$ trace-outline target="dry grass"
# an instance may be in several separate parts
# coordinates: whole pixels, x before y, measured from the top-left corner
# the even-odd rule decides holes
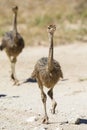
[[[18,25],[19,31],[24,37],[26,44],[26,45],[43,44],[43,40],[44,42],[48,41],[48,38],[46,30],[47,26],[51,23],[55,23],[57,26],[57,30],[55,34],[55,44],[64,44],[73,42],[77,40],[83,40],[87,33],[87,22],[86,24],[87,16],[87,10],[84,4],[82,5],[82,1],[84,2],[85,0],[80,0],[78,2],[75,0],[54,0],[48,0],[50,1],[44,0],[39,0],[35,1],[27,0],[23,1],[19,0],[4,0],[0,2],[0,37],[1,35],[1,38],[4,33],[5,32],[11,29],[12,29],[12,14],[11,7],[15,5],[18,5],[19,7],[18,20]]]

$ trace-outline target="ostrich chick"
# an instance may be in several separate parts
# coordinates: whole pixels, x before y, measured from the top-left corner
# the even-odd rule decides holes
[[[24,48],[24,41],[21,35],[18,33],[17,28],[17,17],[18,7],[16,6],[12,8],[13,14],[13,30],[5,33],[2,39],[1,45],[0,46],[0,50],[5,50],[5,52],[6,52],[8,57],[9,57],[11,64],[11,78],[14,82],[14,84],[19,85],[19,82],[17,78],[16,79],[15,70],[15,65],[17,61],[17,56],[21,53],[23,48]]]
[[[47,97],[45,93],[44,94],[43,86],[47,87],[49,89],[48,94],[48,95],[52,101],[52,111],[53,115],[55,113],[55,109],[57,105],[57,104],[53,97],[53,89],[55,85],[59,80],[61,78],[63,78],[63,74],[59,63],[55,60],[53,58],[53,39],[54,33],[56,29],[56,26],[54,25],[49,25],[47,29],[48,31],[50,43],[49,52],[48,58],[46,57],[44,57],[37,61],[36,66],[35,64],[34,70],[31,76],[31,77],[36,79],[39,87],[41,91],[41,96],[44,108],[44,114],[43,123],[48,123],[48,117],[47,113],[46,104]]]

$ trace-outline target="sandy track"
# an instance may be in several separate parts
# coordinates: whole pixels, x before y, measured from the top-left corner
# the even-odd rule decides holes
[[[18,61],[16,66],[16,70],[17,76],[19,79],[21,83],[21,85],[17,87],[18,86],[13,86],[11,81],[10,80],[10,64],[5,52],[0,52],[0,130],[34,130],[36,126],[39,130],[39,127],[44,127],[48,130],[56,130],[59,126],[65,130],[86,130],[87,128],[87,45],[85,44],[74,44],[72,45],[71,45],[55,47],[55,50],[54,55],[55,59],[59,61],[62,67],[62,68],[64,75],[64,81],[60,81],[55,87],[54,90],[54,94],[55,98],[58,103],[58,106],[56,110],[56,114],[52,115],[50,112],[51,102],[49,98],[48,97],[47,103],[47,107],[48,113],[50,120],[50,124],[46,125],[41,124],[41,122],[43,115],[43,106],[41,100],[40,94],[40,90],[38,88],[37,83],[27,82],[28,83],[23,83],[25,80],[29,78],[33,69],[33,67],[37,60],[42,57],[48,55],[48,47],[31,47],[25,48],[18,58]],[[67,124],[67,123],[60,125],[61,122],[71,121],[71,119],[79,117],[82,119],[82,123],[80,125],[76,125],[72,124],[72,122]],[[26,121],[30,116],[35,116],[39,119],[38,120],[31,123],[30,123]],[[44,90],[47,92],[47,89]]]

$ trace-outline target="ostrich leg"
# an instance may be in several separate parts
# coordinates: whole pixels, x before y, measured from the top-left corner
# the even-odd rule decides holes
[[[47,97],[43,90],[43,86],[39,79],[38,77],[38,81],[37,79],[39,87],[41,91],[41,98],[43,103],[44,111],[44,117],[42,123],[47,124],[48,124],[48,117],[47,113],[46,104]]]
[[[19,85],[19,82],[17,78],[16,77],[15,70],[15,66],[17,61],[16,57],[13,57],[11,60],[11,78],[14,82],[14,85]]]
[[[51,99],[52,103],[52,109],[51,110],[52,114],[55,114],[55,109],[57,105],[57,104],[53,97],[53,88],[52,88],[48,91],[48,95]]]
[[[44,108],[44,114],[43,123],[47,124],[48,123],[48,119],[46,107],[46,103],[47,97],[42,88],[41,89],[41,96]]]

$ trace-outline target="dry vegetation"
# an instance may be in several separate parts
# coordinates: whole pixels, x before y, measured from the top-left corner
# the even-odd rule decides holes
[[[57,31],[55,35],[55,43],[58,44],[62,44],[71,43],[78,40],[86,41],[87,39],[86,37],[87,33],[87,1],[85,0],[54,0],[35,0],[23,0],[25,1],[19,0],[4,0],[0,1],[0,37],[7,31],[11,29],[12,29],[12,14],[11,7],[15,5],[18,5],[19,7],[18,20],[18,27],[21,34],[23,34],[26,44],[26,45],[41,44],[45,44],[48,39],[47,35],[46,30],[47,25],[51,23],[55,23],[57,26]]]

